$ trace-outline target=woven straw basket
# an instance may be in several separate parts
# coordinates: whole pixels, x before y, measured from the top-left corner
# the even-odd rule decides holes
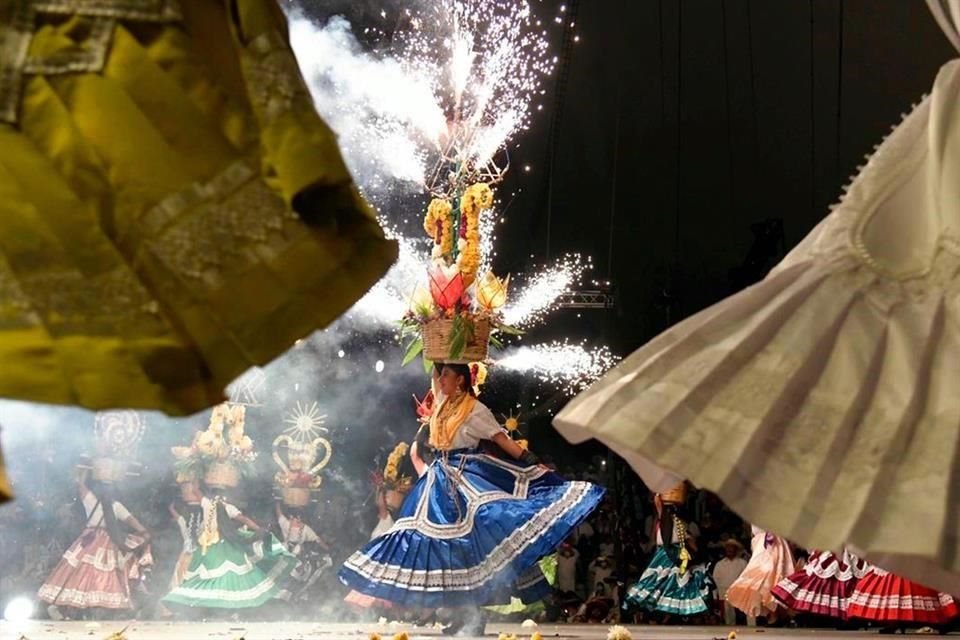
[[[199,486],[199,481],[195,480],[188,481],[179,483],[181,497],[185,503],[189,504],[198,503],[202,495]]]
[[[454,360],[450,358],[450,345],[454,322],[450,319],[441,318],[432,320],[424,324],[422,330],[424,349],[424,356],[429,360],[436,362],[447,362],[468,363],[486,360],[491,330],[489,320],[484,318],[476,320],[473,340],[468,343],[460,356]]]
[[[301,487],[281,487],[281,498],[284,504],[291,507],[304,507],[308,505],[310,501],[310,497],[311,493],[309,488]]]
[[[681,482],[680,484],[661,494],[661,498],[664,503],[679,504],[685,503],[687,496],[687,487],[686,482]]]
[[[239,471],[235,465],[225,462],[213,462],[207,469],[205,474],[204,481],[208,486],[223,488],[233,488],[239,486],[240,476]]]
[[[126,465],[124,461],[112,458],[99,457],[94,459],[92,463],[92,474],[94,479],[101,482],[109,484],[115,483],[120,481],[124,478],[126,471]]]

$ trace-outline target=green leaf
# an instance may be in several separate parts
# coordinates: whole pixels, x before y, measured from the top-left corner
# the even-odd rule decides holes
[[[414,360],[417,356],[421,354],[423,350],[423,339],[419,337],[409,343],[407,347],[402,361],[401,366],[405,366]]]
[[[507,325],[498,325],[497,330],[504,333],[508,335],[521,336],[525,334],[525,332],[518,328]]]
[[[504,346],[502,341],[494,335],[490,335],[490,342],[491,346],[492,346],[498,350],[503,350]]]
[[[458,360],[467,346],[466,324],[461,316],[458,315],[454,317],[449,346],[449,355],[451,360]]]
[[[434,364],[432,360],[429,359],[424,356],[422,360],[423,360],[424,372],[430,374]]]

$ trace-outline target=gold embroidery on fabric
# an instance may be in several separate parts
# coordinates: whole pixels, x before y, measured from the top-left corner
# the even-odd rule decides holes
[[[300,74],[299,67],[294,56],[277,32],[267,32],[255,38],[246,49],[246,55],[241,56],[243,72],[249,88],[251,102],[258,116],[263,121],[270,121],[280,114],[288,111],[296,104],[304,105],[307,109],[313,109],[312,99]]]
[[[20,2],[14,7],[0,8],[0,12],[9,10],[10,15],[0,14],[0,121],[14,124],[17,120],[19,103],[22,87],[22,74],[33,33],[34,23],[34,14],[28,2]]]
[[[159,306],[125,266],[120,266],[112,271],[94,276],[89,276],[75,270],[62,270],[43,273],[22,275],[18,280],[26,292],[44,323],[53,326],[75,328],[84,333],[101,333],[105,335],[113,335],[127,326],[141,334],[149,325],[156,325],[159,319]]]
[[[128,20],[143,21],[175,21],[183,19],[178,0],[28,0],[28,4],[32,4],[36,11],[45,13],[108,17]]]
[[[170,196],[146,213],[140,220],[138,234],[147,239],[148,248],[175,272],[196,279],[217,280],[217,272],[231,260],[247,259],[250,244],[266,245],[271,238],[282,238],[287,235],[289,225],[299,226],[299,219],[260,177],[249,161],[238,161],[208,183],[196,183],[184,191]],[[196,209],[186,215],[180,215],[192,208]]]
[[[0,258],[0,326],[8,329],[22,327],[36,326],[40,324],[39,319],[34,311],[29,299],[17,281],[5,259]]]
[[[50,74],[88,72],[98,72],[102,69],[112,38],[116,19],[147,22],[170,22],[182,20],[182,14],[178,0],[19,0],[0,7],[0,122],[17,124],[24,74]],[[31,43],[38,26],[37,16],[42,14],[83,16],[94,19],[87,39],[74,50],[62,51],[47,57],[33,58],[28,55]]]
[[[28,56],[23,66],[23,73],[30,74],[55,75],[55,74],[89,72],[96,73],[102,70],[112,38],[116,24],[115,19],[105,18],[91,18],[90,23],[90,29],[88,37],[76,47],[71,49],[64,49],[45,57]]]

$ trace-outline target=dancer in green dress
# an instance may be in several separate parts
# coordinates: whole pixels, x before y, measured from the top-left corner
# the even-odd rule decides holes
[[[221,497],[212,498],[204,497],[202,501],[203,521],[197,547],[182,583],[163,598],[163,604],[174,611],[182,611],[186,608],[221,609],[247,609],[262,606],[280,594],[282,582],[296,566],[296,558],[286,550],[280,541],[244,515],[234,506]]]

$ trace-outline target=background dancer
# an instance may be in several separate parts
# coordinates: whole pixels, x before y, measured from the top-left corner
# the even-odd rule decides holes
[[[657,516],[654,526],[657,544],[656,552],[638,581],[627,590],[626,604],[667,614],[667,619],[674,614],[685,617],[699,615],[710,610],[711,584],[703,565],[692,565],[693,555],[697,550],[695,541],[686,535],[686,523],[681,514],[682,506],[686,499],[686,484],[682,483],[670,491],[656,496],[654,500]]]
[[[281,593],[281,581],[289,575],[296,563],[295,557],[286,550],[281,542],[221,496],[212,498],[204,496],[201,501],[203,517],[197,550],[193,552],[189,567],[181,584],[169,592],[162,600],[164,606],[179,612],[192,609],[217,610],[249,609],[262,606]]]
[[[752,525],[751,559],[742,573],[727,590],[726,599],[727,603],[746,614],[749,620],[765,616],[767,626],[774,624],[782,607],[773,596],[773,589],[785,578],[795,573],[796,569],[789,542]]]
[[[796,571],[779,582],[772,591],[774,597],[793,611],[829,617],[842,622],[848,619],[847,610],[850,597],[856,587],[858,580],[870,571],[869,564],[845,549],[839,556],[831,552],[823,551],[812,552],[803,570]]]
[[[96,610],[129,611],[135,608],[130,588],[153,563],[149,545],[150,535],[137,519],[131,515],[124,505],[115,499],[111,480],[122,477],[122,473],[109,477],[98,473],[99,480],[86,485],[89,469],[79,468],[77,478],[77,486],[86,517],[84,530],[63,555],[60,561],[38,592],[38,597],[50,605],[48,611],[53,619],[79,616],[81,611]],[[130,535],[124,531],[125,527],[136,534]]]
[[[957,604],[951,596],[923,586],[872,565],[857,582],[849,599],[847,609],[847,618],[856,618],[882,624],[881,633],[905,632],[907,625],[927,625],[940,628],[941,632],[946,632],[947,625],[960,614]]]
[[[310,590],[326,569],[332,566],[328,545],[305,520],[305,514],[301,508],[288,507],[286,514],[278,501],[275,505],[275,513],[284,546],[297,560],[296,566],[290,574],[289,589],[290,602],[308,599]]]

